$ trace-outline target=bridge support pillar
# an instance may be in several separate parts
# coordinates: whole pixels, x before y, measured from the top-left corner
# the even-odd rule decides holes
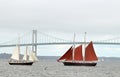
[[[35,52],[36,57],[37,55],[37,30],[33,30],[32,37],[32,51]]]

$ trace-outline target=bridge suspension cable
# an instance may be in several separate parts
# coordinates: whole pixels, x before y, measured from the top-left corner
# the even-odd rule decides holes
[[[37,31],[37,43],[34,44],[39,45],[55,45],[59,44],[57,45],[62,44],[60,45],[67,44],[73,44],[73,41],[71,40],[67,40],[63,39],[63,36],[62,39],[54,36],[49,35],[45,33]],[[20,45],[22,46],[26,46],[27,45],[32,46],[32,32],[31,31],[26,33],[25,33],[21,36],[20,37]],[[120,45],[120,37],[115,37],[115,38],[104,40],[97,41],[93,41],[94,44],[103,45]],[[18,37],[13,39],[12,40],[0,43],[0,47],[10,47],[15,46],[18,42]],[[82,41],[77,41],[74,43],[79,44],[84,44],[84,42]],[[88,43],[87,41],[86,43]]]

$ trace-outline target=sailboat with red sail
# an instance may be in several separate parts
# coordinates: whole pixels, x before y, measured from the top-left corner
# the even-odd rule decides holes
[[[92,41],[86,46],[88,47],[85,47],[85,53],[83,58],[83,51],[82,53],[83,49],[82,51],[82,45],[80,45],[75,48],[75,45],[71,46],[65,54],[56,61],[61,62],[65,65],[74,66],[78,65],[76,66],[96,66],[98,59],[95,52]]]

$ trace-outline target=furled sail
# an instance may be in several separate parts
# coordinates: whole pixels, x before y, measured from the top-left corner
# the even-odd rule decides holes
[[[56,61],[63,61],[61,60],[70,61],[72,60],[72,52],[73,50],[72,45],[67,52],[61,57]]]
[[[96,55],[94,50],[92,40],[88,45],[85,50],[85,61],[97,61],[98,59]]]
[[[17,44],[15,50],[12,54],[11,59],[18,60],[19,60],[19,46]]]
[[[79,45],[79,46],[75,48],[74,56],[74,60],[77,61],[83,61],[82,50],[82,45]]]

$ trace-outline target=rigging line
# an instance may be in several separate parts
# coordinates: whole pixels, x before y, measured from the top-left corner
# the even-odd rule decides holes
[[[58,38],[54,36],[49,35],[42,32],[37,32],[45,36],[52,38],[59,40],[65,41],[69,41],[71,40],[67,40],[59,38]]]

